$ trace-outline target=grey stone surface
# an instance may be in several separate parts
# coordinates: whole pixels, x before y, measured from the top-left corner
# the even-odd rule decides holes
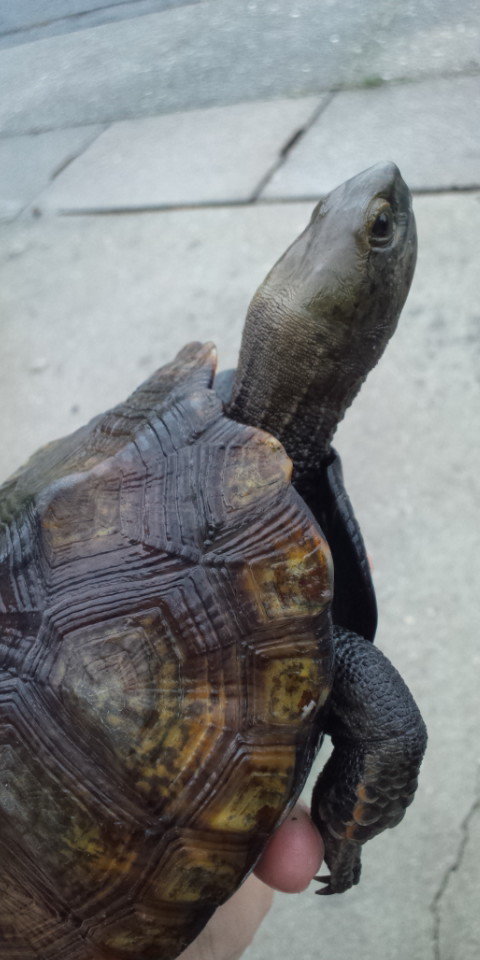
[[[380,615],[379,643],[403,673],[422,708],[429,728],[430,742],[417,799],[400,827],[365,847],[363,883],[343,897],[321,900],[310,893],[280,896],[244,960],[319,960],[351,960],[352,956],[381,960],[468,960],[480,952],[477,921],[480,881],[475,862],[477,775],[479,633],[477,516],[480,472],[478,437],[480,369],[478,251],[480,244],[480,194],[417,198],[420,253],[416,280],[395,337],[338,431],[337,445],[343,456],[347,483],[374,560]],[[12,224],[0,240],[3,376],[0,381],[1,475],[5,476],[41,443],[70,430],[120,398],[189,339],[213,338],[219,344],[222,366],[234,361],[248,299],[268,268],[307,221],[311,204],[274,205],[97,218],[50,219]]]
[[[103,129],[99,124],[82,128],[56,130],[45,133],[0,139],[0,220],[7,220],[13,218],[33,200],[66,164],[88,146]]]
[[[266,175],[278,161],[283,147],[315,113],[321,103],[321,98],[303,98],[299,100],[262,102],[127,121],[112,125],[74,162],[56,179],[36,203],[42,209],[65,211],[120,210],[227,201],[245,201],[253,196]]]
[[[155,12],[160,12],[175,6],[190,5],[203,0],[135,0],[116,2],[112,0],[17,0],[13,3],[5,0],[0,7],[0,49],[88,28],[106,23],[132,18]]]
[[[478,852],[480,848],[480,798],[478,798],[464,824],[464,842],[460,848],[458,857],[446,879],[445,890],[438,909],[438,947],[442,960],[455,960],[458,956],[465,960],[478,960],[480,944],[480,917],[478,913]]]
[[[346,91],[335,94],[316,122],[294,146],[285,161],[266,186],[262,196],[270,198],[319,196],[380,158],[396,160],[411,189],[428,190],[480,186],[480,76],[384,86],[367,90]]]
[[[0,53],[0,127],[9,134],[76,124],[96,123],[249,100],[308,95],[341,85],[364,85],[379,77],[390,80],[480,70],[480,30],[477,0],[435,0],[413,0],[358,3],[354,0],[338,3],[333,0],[280,0],[265,2],[258,0],[212,0],[23,45]]]
[[[56,19],[76,16],[87,11],[91,11],[109,7],[119,7],[115,0],[15,0],[15,3],[3,2],[0,8],[0,33],[10,30],[27,28],[42,23],[51,22]]]
[[[309,208],[295,205],[293,210],[250,208],[186,211],[107,217],[49,218],[11,223],[0,235],[0,313],[2,328],[2,377],[0,381],[0,414],[4,441],[0,448],[0,480],[28,456],[34,447],[72,429],[120,399],[160,364],[167,361],[188,340],[213,338],[219,345],[221,366],[227,367],[235,361],[243,320],[250,296],[282,249],[304,227]]]

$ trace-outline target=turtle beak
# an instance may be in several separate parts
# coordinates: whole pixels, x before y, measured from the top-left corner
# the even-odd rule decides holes
[[[389,201],[396,210],[403,213],[411,212],[411,192],[402,177],[398,166],[392,161],[387,162],[378,163],[364,171],[359,177],[353,178],[356,182],[358,190],[359,178],[362,182],[367,195],[382,197]]]

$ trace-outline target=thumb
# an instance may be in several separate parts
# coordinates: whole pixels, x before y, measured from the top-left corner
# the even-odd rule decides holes
[[[318,871],[324,856],[324,847],[320,834],[312,822],[304,805],[297,804],[287,819],[278,829],[268,844],[254,871],[256,876],[269,886],[279,891],[293,893],[305,890]]]

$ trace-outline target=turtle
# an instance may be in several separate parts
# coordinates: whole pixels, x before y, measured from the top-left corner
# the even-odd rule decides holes
[[[340,459],[330,443],[336,426],[393,333],[412,278],[417,250],[410,193],[395,164],[378,164],[335,189],[315,207],[309,225],[268,274],[248,309],[237,371],[216,375],[216,349],[212,343],[190,343],[119,405],[68,436],[42,448],[0,488],[0,959],[18,960],[173,960],[198,935],[216,908],[239,887],[298,798],[324,735],[332,737],[333,751],[313,790],[312,817],[323,835],[329,872],[322,893],[342,893],[359,881],[361,843],[400,821],[414,794],[427,736],[418,707],[397,671],[373,643],[377,610],[363,541],[343,483]]]

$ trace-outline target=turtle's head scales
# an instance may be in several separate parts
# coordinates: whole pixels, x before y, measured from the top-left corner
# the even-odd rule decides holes
[[[380,357],[396,327],[413,275],[416,258],[416,231],[409,190],[394,162],[377,164],[343,183],[319,200],[305,229],[277,262],[253,298],[246,319],[237,373],[232,394],[231,415],[236,419],[261,426],[280,438],[296,467],[297,475],[312,467],[312,449],[317,459],[326,460],[334,431],[366,377]]]

